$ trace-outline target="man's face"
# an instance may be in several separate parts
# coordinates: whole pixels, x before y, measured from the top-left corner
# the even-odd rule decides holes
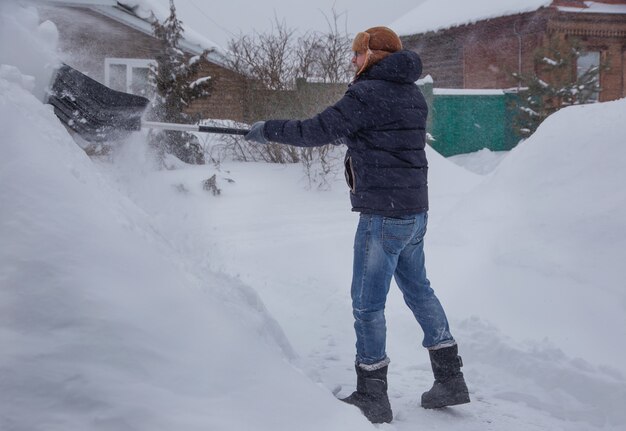
[[[364,52],[360,53],[358,52],[354,52],[354,57],[353,55],[352,62],[353,66],[355,69],[355,71],[359,71],[363,66],[365,62],[366,58],[366,53]]]

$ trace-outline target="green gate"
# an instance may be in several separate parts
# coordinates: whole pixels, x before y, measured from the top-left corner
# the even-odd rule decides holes
[[[428,131],[431,136],[430,145],[445,157],[478,151],[484,148],[494,151],[504,151],[512,149],[519,141],[519,137],[515,133],[513,124],[517,103],[517,94],[513,92],[506,92],[502,90],[433,89],[430,81],[420,85],[428,102],[430,110],[428,125]]]

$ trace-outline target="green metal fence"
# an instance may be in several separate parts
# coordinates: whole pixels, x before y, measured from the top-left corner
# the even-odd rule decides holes
[[[515,132],[514,121],[518,103],[517,93],[500,90],[483,90],[441,89],[433,88],[432,80],[428,78],[417,82],[427,101],[430,110],[428,118],[427,130],[432,139],[428,141],[432,147],[445,157],[472,152],[487,148],[493,151],[504,151],[512,149],[521,139]],[[276,91],[255,89],[247,92],[245,120],[251,123],[258,120],[270,118],[308,118],[341,98],[345,90],[345,84],[330,84],[310,83],[300,80],[295,90]]]
[[[503,151],[512,149],[520,140],[514,130],[514,120],[517,103],[517,93],[498,90],[432,89],[432,82],[425,82],[419,84],[427,100],[430,109],[428,125],[428,132],[432,138],[430,142],[431,146],[445,157],[472,152],[487,148],[493,151]]]

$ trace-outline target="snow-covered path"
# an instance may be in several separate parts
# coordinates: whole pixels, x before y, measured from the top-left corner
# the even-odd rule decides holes
[[[225,163],[216,174],[223,193],[219,198],[210,197],[199,188],[208,168],[155,173],[146,177],[136,176],[126,184],[147,210],[168,224],[164,226],[183,253],[215,272],[234,275],[258,293],[270,313],[282,328],[298,357],[296,362],[312,380],[321,382],[329,392],[340,390],[339,395],[348,395],[355,383],[353,366],[354,342],[349,294],[353,234],[358,216],[351,212],[342,179],[338,179],[330,192],[306,191],[301,167],[257,164]],[[626,398],[624,379],[613,371],[568,356],[541,335],[530,331],[514,340],[480,315],[451,314],[452,328],[459,342],[466,365],[464,369],[473,400],[470,405],[435,411],[426,411],[419,407],[420,394],[433,383],[426,351],[421,348],[421,332],[396,289],[392,289],[387,309],[388,323],[388,352],[392,360],[389,373],[390,396],[394,410],[394,422],[380,428],[406,430],[421,426],[455,430],[562,430],[619,429],[626,421],[619,407]],[[446,214],[485,179],[470,174],[432,153],[434,172],[430,180],[446,179],[433,187],[433,214]],[[427,248],[431,256],[441,259],[441,252],[467,253],[470,249],[458,245],[452,246],[443,231],[446,223],[431,216],[431,231],[427,237]],[[450,309],[463,310],[462,304],[456,304],[455,295],[460,287],[437,284],[437,277],[431,276],[433,284]],[[154,189],[160,183],[159,191],[170,190],[176,205],[162,205],[163,196]],[[173,190],[178,183],[190,191],[183,196]],[[445,262],[431,261],[435,268],[445,267]],[[173,223],[177,220],[185,220],[182,230]],[[482,298],[486,305],[491,298]]]

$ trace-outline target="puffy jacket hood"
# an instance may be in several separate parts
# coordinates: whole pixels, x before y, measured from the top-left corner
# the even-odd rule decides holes
[[[422,63],[418,54],[412,51],[406,50],[402,50],[389,55],[361,74],[358,79],[375,79],[401,83],[413,83],[418,80],[422,72]]]

